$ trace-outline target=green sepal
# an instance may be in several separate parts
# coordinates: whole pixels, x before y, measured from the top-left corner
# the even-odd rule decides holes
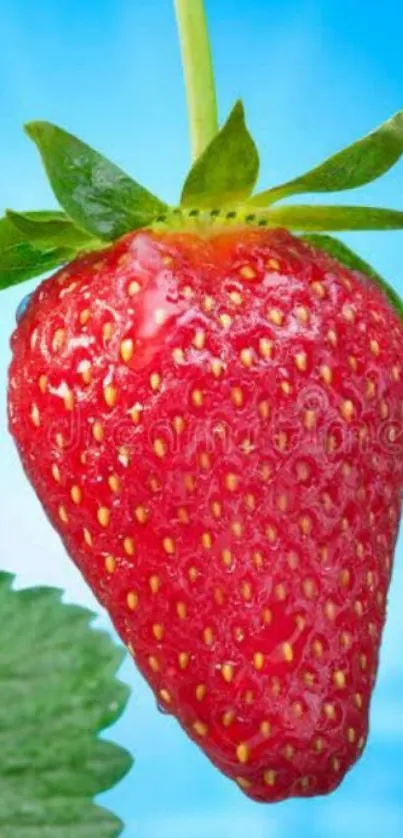
[[[186,179],[182,192],[181,203],[182,207],[195,207],[202,208],[216,206],[234,205],[247,199],[253,191],[259,172],[259,157],[257,149],[245,122],[244,108],[241,102],[237,102],[227,121],[192,167]]]
[[[61,206],[78,227],[103,240],[111,241],[130,231],[148,225],[155,216],[166,210],[166,205],[99,153],[69,133],[47,122],[31,122],[25,126],[26,133],[36,144],[41,154],[44,165],[53,190]]]
[[[80,249],[92,249],[96,247],[102,247],[104,243],[90,234],[78,228],[65,213],[56,211],[39,211],[22,213],[9,210],[5,213],[9,220],[28,241],[42,249],[56,247],[70,247]]]
[[[258,194],[251,199],[250,203],[262,206],[298,194],[344,191],[362,186],[377,179],[391,168],[401,157],[403,150],[403,111],[400,111],[368,135],[332,156],[310,171],[292,180]]]
[[[63,264],[72,260],[78,251],[68,247],[55,247],[41,248],[39,244],[33,245],[11,222],[8,218],[1,218],[0,223],[0,290],[16,285],[52,270]]]
[[[113,643],[108,634],[91,628],[93,614],[82,607],[62,604],[60,591],[44,588],[12,590],[13,577],[0,571],[0,610],[2,630],[0,638],[0,719],[1,741],[0,784],[0,829],[2,838],[116,838],[124,827],[118,818],[94,802],[94,797],[115,785],[130,769],[133,761],[127,751],[111,742],[99,738],[99,733],[122,715],[128,700],[129,688],[115,677],[123,658],[123,651]]]
[[[283,205],[263,209],[256,207],[254,211],[256,218],[272,227],[284,227],[290,230],[305,232],[393,230],[403,229],[403,211],[379,208],[354,206],[296,205]]]
[[[391,303],[403,321],[403,301],[390,285],[374,268],[338,239],[328,235],[311,234],[301,236],[301,239],[313,246],[325,252],[353,271],[358,271],[374,280],[380,286]]]

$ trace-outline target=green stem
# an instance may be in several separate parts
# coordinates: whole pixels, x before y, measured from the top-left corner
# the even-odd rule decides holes
[[[180,39],[187,95],[192,153],[193,159],[197,159],[207,146],[218,131],[218,125],[217,104],[212,56],[208,32],[204,0],[174,0]]]

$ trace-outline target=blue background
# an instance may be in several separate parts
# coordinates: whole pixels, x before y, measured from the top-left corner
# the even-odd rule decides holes
[[[21,123],[36,118],[52,120],[85,138],[166,199],[175,201],[189,161],[186,119],[179,56],[171,0],[37,0],[0,0],[0,211],[9,205],[21,210],[55,205],[34,151],[21,132]],[[214,49],[222,118],[240,94],[245,100],[250,125],[263,153],[261,186],[293,176],[372,128],[403,106],[403,66],[401,55],[403,16],[401,0],[328,0],[207,0]],[[133,695],[126,715],[109,734],[131,749],[137,764],[126,780],[102,799],[127,822],[126,838],[220,838],[226,832],[233,838],[295,838],[301,834],[311,838],[394,838],[403,835],[403,667],[402,645],[403,541],[399,544],[379,681],[372,710],[372,734],[365,755],[339,791],[327,799],[265,807],[252,803],[213,769],[170,719],[158,713],[151,695],[128,662],[121,675],[133,686]],[[51,531],[20,470],[5,424],[5,384],[9,338],[21,289],[2,293],[0,315],[0,463],[0,498],[1,566],[19,572],[18,584],[47,583],[65,587],[67,598],[99,608],[66,557],[56,535]],[[348,240],[403,293],[403,233],[347,236]],[[351,200],[403,208],[403,165],[378,183],[349,196]]]

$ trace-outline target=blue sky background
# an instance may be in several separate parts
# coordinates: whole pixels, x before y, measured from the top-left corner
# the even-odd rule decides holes
[[[23,122],[35,118],[53,120],[96,146],[167,200],[175,201],[189,161],[186,119],[179,57],[171,0],[57,0],[0,0],[0,211],[10,205],[21,210],[55,205],[34,151],[20,130]],[[244,97],[251,128],[262,150],[262,186],[293,176],[377,125],[403,105],[403,66],[401,55],[403,12],[400,0],[244,0],[207,0],[216,65],[221,114],[223,119],[238,96]],[[110,734],[133,751],[137,763],[127,780],[102,799],[128,823],[124,838],[220,838],[226,832],[234,838],[297,838],[300,834],[312,838],[401,838],[403,831],[403,662],[402,650],[403,540],[399,544],[379,681],[373,705],[371,738],[363,759],[336,794],[329,799],[264,807],[251,803],[214,770],[171,720],[157,712],[154,700],[130,664],[124,665],[123,676],[134,689],[128,712]],[[5,386],[9,338],[21,289],[2,293],[0,315],[0,498],[1,566],[19,573],[19,584],[47,583],[65,587],[67,598],[99,608],[65,555],[56,535],[51,531],[20,470],[5,424]],[[403,294],[403,233],[346,236]],[[403,165],[380,182],[348,196],[352,200],[403,208]]]

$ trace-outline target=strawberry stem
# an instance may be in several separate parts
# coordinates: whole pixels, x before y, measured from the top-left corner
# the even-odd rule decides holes
[[[174,0],[181,47],[184,72],[187,95],[192,155],[193,159],[197,159],[205,149],[218,131],[217,103],[212,55],[209,38],[204,0]]]

